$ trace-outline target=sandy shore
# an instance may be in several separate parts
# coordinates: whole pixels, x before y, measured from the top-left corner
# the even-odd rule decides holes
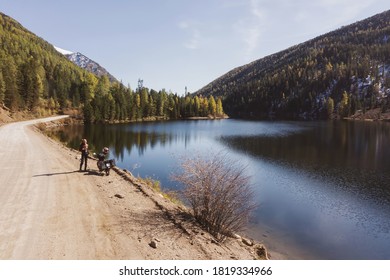
[[[153,259],[165,260],[170,259],[258,259],[259,244],[250,244],[241,238],[228,240],[223,244],[219,244],[185,215],[182,207],[169,201],[129,173],[119,169],[108,176],[101,176],[97,171],[96,162],[90,159],[88,172],[78,172],[80,154],[45,136],[31,125],[41,122],[55,121],[62,117],[56,117],[38,120],[11,123],[0,126],[0,155],[3,160],[0,170],[1,193],[0,200],[0,259]]]

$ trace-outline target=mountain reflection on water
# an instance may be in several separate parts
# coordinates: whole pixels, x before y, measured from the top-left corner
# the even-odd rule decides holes
[[[355,192],[371,192],[371,196],[375,198],[381,197],[381,202],[390,203],[390,125],[386,123],[375,124],[363,122],[322,122],[324,123],[305,124],[306,129],[288,135],[278,136],[232,136],[222,137],[221,140],[231,148],[267,160],[277,162],[278,164],[308,171],[312,176],[332,181]]]

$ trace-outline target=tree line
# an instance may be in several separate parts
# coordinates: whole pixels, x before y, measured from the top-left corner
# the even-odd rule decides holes
[[[84,105],[84,121],[89,122],[132,121],[148,119],[179,119],[195,117],[223,117],[224,115],[221,97],[214,100],[213,96],[206,97],[189,95],[183,96],[162,90],[158,91],[144,87],[140,87],[133,91],[130,87],[126,87],[119,83],[110,84],[106,75],[99,78],[94,94],[89,94]]]

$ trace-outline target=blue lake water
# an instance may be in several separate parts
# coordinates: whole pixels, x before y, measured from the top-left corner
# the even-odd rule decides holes
[[[160,181],[165,190],[180,190],[181,186],[170,180],[170,174],[178,171],[180,159],[196,154],[227,153],[229,157],[245,166],[255,192],[255,198],[259,205],[252,218],[247,233],[257,240],[263,241],[270,250],[285,257],[295,259],[390,259],[390,124],[370,122],[272,122],[229,120],[202,120],[83,126],[67,126],[55,132],[56,136],[73,148],[77,148],[81,138],[86,137],[89,141],[91,150],[100,151],[103,146],[108,146],[112,157],[116,158],[118,166],[142,177],[150,177]]]

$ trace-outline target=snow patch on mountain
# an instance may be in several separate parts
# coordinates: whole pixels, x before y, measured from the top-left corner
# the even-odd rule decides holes
[[[69,55],[73,53],[72,51],[65,50],[61,48],[54,46],[55,49],[60,53],[64,55]]]
[[[68,59],[80,67],[86,69],[93,71],[91,72],[97,71],[97,69],[99,65],[84,55],[78,52],[74,53],[73,53],[66,55]]]

